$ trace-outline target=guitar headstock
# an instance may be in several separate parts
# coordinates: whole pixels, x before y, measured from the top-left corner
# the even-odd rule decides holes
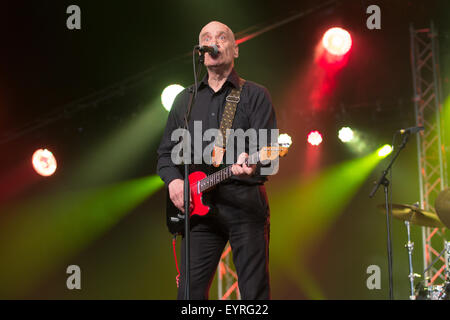
[[[272,161],[276,159],[278,157],[283,157],[287,154],[288,150],[292,143],[292,140],[290,136],[286,134],[281,134],[278,139],[278,145],[269,147],[264,147],[260,150],[259,155],[260,160],[261,162]]]
[[[282,157],[287,153],[289,148],[292,144],[292,140],[290,136],[287,134],[280,134],[278,138],[278,144],[282,149],[283,147],[283,153],[280,153],[281,158]]]

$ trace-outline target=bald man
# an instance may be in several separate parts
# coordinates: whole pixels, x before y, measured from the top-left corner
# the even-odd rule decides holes
[[[210,191],[204,194],[204,202],[211,207],[211,213],[203,217],[195,216],[191,217],[190,286],[190,299],[208,299],[210,286],[225,245],[229,240],[233,254],[233,260],[237,271],[239,288],[242,299],[270,299],[269,268],[269,249],[270,215],[264,184],[267,180],[267,176],[261,174],[260,167],[245,164],[249,148],[246,143],[246,152],[237,155],[235,149],[232,168],[233,176]],[[266,88],[251,81],[243,82],[234,69],[234,61],[240,54],[232,31],[227,25],[213,20],[202,28],[199,35],[199,46],[217,45],[218,55],[205,54],[203,62],[208,72],[198,86],[198,94],[190,115],[189,124],[190,137],[194,137],[194,121],[201,121],[203,134],[206,130],[219,128],[226,100],[233,88],[238,88],[244,82],[231,128],[235,130],[262,129],[276,129],[276,119],[270,96]],[[182,128],[192,86],[177,96],[170,112],[158,152],[158,173],[167,186],[171,200],[176,207],[184,212],[183,194],[184,184],[182,170],[172,162],[171,152],[177,141],[171,141],[171,133],[178,128]],[[185,247],[183,238],[181,253],[181,275],[178,299],[185,299],[185,282],[184,273]],[[218,170],[207,163],[191,166],[191,172],[200,170],[208,174]],[[203,141],[203,150],[211,142]],[[195,150],[193,141],[191,150]],[[257,145],[259,150],[263,145]]]

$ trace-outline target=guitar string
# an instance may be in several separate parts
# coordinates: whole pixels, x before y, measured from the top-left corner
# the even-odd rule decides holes
[[[191,188],[195,188],[197,187],[197,183],[200,183],[200,192],[201,192],[228,178],[233,175],[231,170],[232,166],[229,166],[212,174],[191,185]],[[256,152],[256,153],[250,156],[250,163],[255,163],[259,161],[259,152]]]

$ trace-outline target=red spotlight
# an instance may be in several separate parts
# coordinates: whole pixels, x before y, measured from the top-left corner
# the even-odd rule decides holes
[[[320,145],[323,140],[321,133],[318,131],[311,131],[308,135],[307,139],[308,143],[314,146],[316,146]]]
[[[36,151],[35,151],[32,157],[32,163],[34,168],[37,173],[43,176],[48,176],[52,175],[55,171],[57,167],[56,159],[50,151],[46,149],[40,149]]]
[[[346,54],[351,48],[352,44],[352,40],[351,36],[349,32],[339,27],[335,27],[328,30],[324,35],[322,39],[322,43],[324,48],[332,55],[341,56]]]

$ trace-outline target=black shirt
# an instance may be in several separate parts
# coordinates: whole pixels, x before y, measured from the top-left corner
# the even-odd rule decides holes
[[[194,136],[194,121],[201,121],[202,136],[205,131],[212,128],[219,129],[226,98],[230,94],[231,90],[239,86],[239,77],[234,68],[221,88],[216,92],[208,85],[208,74],[198,85],[198,91],[195,103],[192,107],[189,122],[189,131],[191,135],[191,151],[192,163],[194,163],[194,151],[197,150],[196,158],[200,159],[202,155],[198,153],[199,149],[194,147],[194,140],[199,138]],[[269,92],[266,88],[251,81],[245,81],[236,110],[232,128],[246,130],[252,128],[257,130],[262,129],[268,129],[267,144],[270,144],[270,129],[277,129],[276,119]],[[180,93],[176,98],[169,113],[166,127],[158,151],[158,159],[157,170],[158,174],[167,185],[174,179],[184,179],[182,172],[171,160],[172,148],[180,141],[171,141],[172,132],[178,128],[184,128],[184,120],[190,97],[191,86]],[[236,182],[250,184],[261,184],[267,180],[267,176],[260,175],[259,168],[252,177],[231,177],[228,182]],[[190,170],[201,170],[208,174],[218,169],[204,163],[200,165],[192,166]],[[201,153],[212,141],[203,141]],[[234,147],[234,163],[239,155],[236,151],[237,147],[235,142]],[[250,148],[247,140],[245,148],[247,154]],[[262,147],[258,137],[258,150]]]

